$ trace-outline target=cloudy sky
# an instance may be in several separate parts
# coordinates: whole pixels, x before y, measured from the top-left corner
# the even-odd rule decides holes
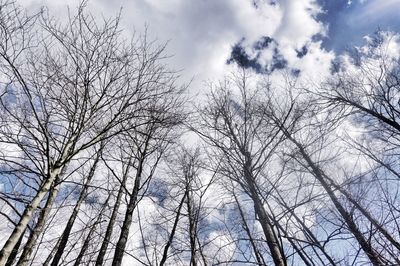
[[[89,0],[89,6],[94,13],[106,16],[115,15],[122,6],[122,10],[124,28],[129,31],[143,31],[145,25],[148,25],[150,35],[163,42],[168,41],[168,54],[172,55],[171,63],[175,69],[182,70],[183,77],[187,80],[194,78],[195,89],[199,91],[201,81],[219,78],[236,64],[251,68],[261,73],[272,73],[283,70],[304,78],[326,75],[324,74],[329,73],[330,63],[334,57],[343,53],[350,47],[363,44],[365,35],[374,33],[377,29],[395,31],[400,31],[400,18],[397,13],[400,8],[400,0],[197,0]],[[46,4],[54,14],[62,15],[67,13],[67,4],[72,8],[80,1],[74,0],[20,0],[19,2],[31,10]]]

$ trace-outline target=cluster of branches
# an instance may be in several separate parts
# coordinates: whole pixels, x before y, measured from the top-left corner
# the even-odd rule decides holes
[[[196,131],[205,142],[212,158],[219,161],[217,172],[228,186],[233,202],[236,206],[241,227],[233,238],[244,262],[259,265],[271,264],[278,265],[356,265],[363,263],[374,265],[398,265],[400,252],[399,217],[399,169],[397,164],[399,147],[399,133],[396,128],[399,124],[399,99],[400,93],[399,60],[380,57],[370,61],[368,57],[353,70],[342,69],[322,86],[312,89],[296,88],[296,84],[289,79],[284,89],[273,87],[268,80],[257,81],[244,71],[215,85],[206,104],[198,114]],[[247,200],[252,203],[247,210],[240,205]],[[249,250],[243,251],[242,245],[247,245]]]
[[[400,63],[398,58],[386,56],[378,40],[369,52],[355,55],[351,64],[338,69],[323,85],[303,88],[288,78],[278,87],[266,78],[239,70],[222,81],[210,85],[208,98],[188,113],[183,100],[184,86],[176,85],[178,76],[163,64],[163,48],[142,35],[126,41],[119,25],[120,17],[98,21],[81,5],[63,23],[49,16],[46,10],[29,16],[11,0],[0,3],[0,185],[0,265],[123,265],[183,265],[400,265],[400,215],[398,154],[400,145]]]

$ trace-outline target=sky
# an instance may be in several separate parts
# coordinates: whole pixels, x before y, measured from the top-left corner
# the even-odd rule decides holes
[[[397,12],[400,8],[400,0],[223,0],[89,0],[90,11],[96,15],[111,16],[116,14],[122,6],[123,27],[130,33],[135,31],[141,33],[147,25],[149,36],[161,42],[168,42],[167,54],[172,56],[168,62],[174,69],[180,70],[184,81],[193,80],[191,90],[202,91],[202,82],[219,79],[238,65],[253,69],[257,72],[272,74],[284,71],[305,79],[328,76],[332,60],[354,46],[364,45],[366,35],[373,34],[377,29],[400,32],[400,17]],[[61,17],[67,13],[67,6],[73,8],[80,2],[76,0],[18,0],[31,11],[43,5],[49,6],[51,12]]]
[[[355,0],[351,1],[345,0],[320,0],[319,3],[327,12],[320,14],[317,19],[321,20],[326,25],[328,25],[328,36],[324,40],[323,47],[327,49],[332,49],[339,53],[349,47],[362,44],[363,37],[379,30],[400,32],[400,20],[398,13],[400,6],[400,0]]]
[[[189,89],[193,93],[201,93],[205,88],[204,82],[219,79],[234,69],[238,65],[262,74],[279,75],[284,71],[301,79],[322,79],[331,73],[332,61],[352,47],[364,45],[368,36],[380,29],[386,31],[400,32],[400,0],[222,0],[88,0],[89,10],[99,18],[116,15],[122,7],[122,26],[128,35],[142,33],[147,26],[150,39],[156,39],[161,43],[168,42],[166,53],[172,56],[167,59],[172,68],[180,71],[183,81],[193,81]],[[33,12],[43,6],[48,6],[51,14],[61,19],[66,18],[69,5],[72,10],[79,4],[80,0],[17,0],[17,2],[26,7],[28,11]]]

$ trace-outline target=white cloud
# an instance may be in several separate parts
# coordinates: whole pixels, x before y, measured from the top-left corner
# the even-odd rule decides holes
[[[316,65],[326,64],[333,55],[321,50],[318,43],[314,43],[305,60],[299,60],[294,50],[312,42],[311,38],[316,34],[324,34],[325,30],[322,24],[315,20],[315,15],[321,10],[314,0],[280,1],[273,5],[266,1],[260,1],[257,8],[249,0],[226,0],[214,1],[210,0],[198,1],[176,0],[169,1],[159,0],[116,1],[92,0],[89,3],[91,11],[100,12],[107,16],[114,14],[123,6],[123,20],[125,28],[132,30],[134,26],[139,31],[143,30],[145,24],[149,24],[149,32],[152,37],[156,37],[161,41],[169,41],[167,53],[173,56],[170,60],[175,69],[183,70],[183,75],[187,81],[194,77],[196,78],[191,90],[199,90],[203,80],[219,78],[230,68],[226,63],[231,51],[231,46],[244,37],[250,44],[263,36],[270,36],[277,40],[283,55],[289,63],[304,71],[313,71]],[[24,5],[31,7],[42,5],[48,5],[58,14],[66,13],[66,3],[72,7],[77,5],[79,1],[43,1],[21,0]],[[309,64],[314,65],[313,69],[308,68]],[[304,68],[300,65],[305,61]]]

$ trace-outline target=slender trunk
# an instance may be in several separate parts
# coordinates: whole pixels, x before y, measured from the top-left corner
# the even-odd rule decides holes
[[[135,182],[133,190],[131,194],[130,198],[125,215],[124,221],[121,230],[120,236],[118,241],[116,247],[112,264],[114,266],[121,266],[123,257],[127,241],[129,235],[130,225],[131,227],[133,213],[136,206],[139,191],[140,187],[143,168],[144,158],[141,158],[138,167],[135,178]]]
[[[315,265],[315,264],[311,258],[310,259],[306,252],[303,252],[302,248],[299,248],[291,237],[287,237],[288,242],[290,243],[296,252],[295,254],[299,255],[303,262],[306,266],[311,266]],[[279,224],[276,225],[282,230],[284,230],[284,228]]]
[[[274,262],[276,266],[286,266],[287,264],[278,240],[273,230],[274,230],[271,223],[270,219],[266,213],[262,203],[258,195],[253,192],[251,196],[254,204],[255,211],[258,217],[264,233],[269,248]]]
[[[307,238],[311,238],[311,244],[317,246],[317,248],[321,251],[332,266],[335,266],[336,264],[332,258],[326,251],[325,249],[318,240],[317,238],[298,216],[294,211],[294,209],[288,206],[284,199],[279,195],[280,199],[280,203],[295,219],[301,226],[304,232],[304,234]]]
[[[13,250],[10,255],[5,265],[6,266],[12,266],[17,256],[19,248],[20,248],[22,241],[24,237],[25,231],[20,237],[17,243],[14,247]]]
[[[43,266],[48,266],[51,262],[53,257],[56,252],[61,241],[61,238],[58,238],[56,243],[43,264]]]
[[[96,168],[102,152],[103,151],[99,150],[96,155],[95,161],[94,161],[92,166],[89,171],[88,176],[80,194],[79,198],[67,223],[67,224],[61,236],[61,239],[58,245],[57,251],[55,253],[51,266],[57,266],[61,258],[68,241],[71,232],[75,221],[78,215],[81,206],[83,202],[86,198],[90,183],[95,173]]]
[[[88,233],[87,237],[86,237],[81,249],[80,252],[75,260],[74,264],[72,265],[76,266],[79,266],[81,263],[86,252],[89,247],[89,245],[92,235],[95,230],[97,224],[97,220],[96,223],[92,225],[89,232]],[[53,261],[54,263],[54,260]]]
[[[251,234],[250,229],[247,224],[245,216],[240,204],[235,194],[233,194],[235,201],[237,205],[242,222],[242,226],[249,238],[250,243],[253,249],[257,262],[258,265],[266,265],[266,264],[261,254],[258,249],[256,244]]]
[[[119,188],[114,206],[104,237],[104,238],[102,242],[100,250],[96,260],[95,266],[102,266],[104,261],[104,258],[107,252],[108,245],[110,242],[111,237],[118,213],[119,207],[121,203],[121,199],[123,195],[123,193],[127,178],[127,170],[123,177],[122,183]]]
[[[0,266],[4,266],[8,259],[13,249],[17,243],[19,239],[25,230],[28,224],[32,218],[33,214],[36,210],[47,193],[51,188],[55,182],[59,175],[63,167],[57,167],[50,170],[49,176],[46,180],[42,185],[36,195],[28,205],[25,209],[18,223],[11,234],[0,252]],[[51,195],[48,196],[51,197]]]
[[[297,256],[298,254],[306,266],[315,266],[315,264],[312,259],[309,258],[306,252],[303,252],[302,249],[299,248],[293,240],[294,239],[288,238],[288,240],[296,252]]]
[[[396,248],[400,251],[400,243],[395,240],[390,233],[385,230],[382,225],[380,225],[378,221],[364,208],[355,200],[354,200],[350,194],[341,187],[337,185],[333,182],[331,182],[332,186],[343,194],[354,206],[357,209],[370,221],[372,225],[374,225],[377,230],[378,231]],[[398,260],[397,258],[394,259]]]
[[[295,140],[285,129],[284,131],[285,135],[287,136],[289,140],[293,142],[297,147],[299,149],[300,153],[307,163],[310,168],[312,173],[320,183],[328,194],[333,203],[343,219],[346,223],[350,232],[352,233],[362,249],[368,257],[373,265],[377,266],[385,264],[381,260],[379,255],[376,253],[371,244],[364,236],[355,223],[350,213],[347,212],[338,199],[335,194],[331,187],[327,182],[326,175],[313,161],[300,143]]]
[[[175,233],[179,220],[181,212],[186,196],[187,191],[185,191],[185,193],[181,200],[178,207],[174,222],[171,232],[168,239],[167,243],[164,248],[163,255],[161,261],[159,265],[162,266],[164,265],[167,259],[168,253],[169,248],[172,243]]]
[[[110,195],[109,195],[106,200],[103,204],[103,206],[96,220],[91,227],[78,255],[76,259],[75,258],[74,266],[79,266],[85,254],[89,247],[90,241],[92,240],[92,236],[95,231],[97,225],[100,223],[103,216],[105,210],[108,204],[109,198],[110,200]]]
[[[21,256],[18,261],[17,266],[27,266],[31,259],[31,256],[35,247],[37,240],[44,229],[47,218],[51,210],[51,208],[57,195],[59,190],[58,186],[53,185],[50,190],[46,203],[44,207],[41,211],[37,222],[35,226],[31,232],[22,252]],[[57,180],[53,183],[56,184]]]
[[[191,198],[189,194],[190,194],[189,187],[187,187],[186,200],[188,210],[189,228],[190,245],[191,249],[191,264],[189,265],[195,266],[197,265],[196,256],[196,233],[197,235],[196,229],[194,213],[194,210],[192,209]]]
[[[286,234],[286,238],[296,252],[295,254],[299,255],[305,265],[310,266],[311,266],[315,265],[314,260],[309,257],[307,253],[303,251],[303,248],[297,246],[297,245],[294,240],[294,238],[288,236],[288,234]],[[281,225],[278,223],[276,223],[276,225],[281,231],[286,232],[285,228]],[[320,258],[317,253],[318,258],[320,259]],[[320,261],[323,263],[324,263],[322,260]]]
[[[201,245],[200,240],[201,239],[197,238],[197,242],[199,249],[199,253],[203,261],[204,265],[205,266],[208,264],[205,256]]]
[[[244,175],[248,188],[250,197],[252,198],[254,205],[255,212],[257,215],[265,236],[266,237],[266,241],[271,253],[271,256],[276,266],[286,266],[287,264],[286,259],[284,255],[279,242],[274,231],[272,224],[265,210],[261,200],[258,194],[251,171],[251,159],[249,154],[247,154],[245,163],[244,168]]]

